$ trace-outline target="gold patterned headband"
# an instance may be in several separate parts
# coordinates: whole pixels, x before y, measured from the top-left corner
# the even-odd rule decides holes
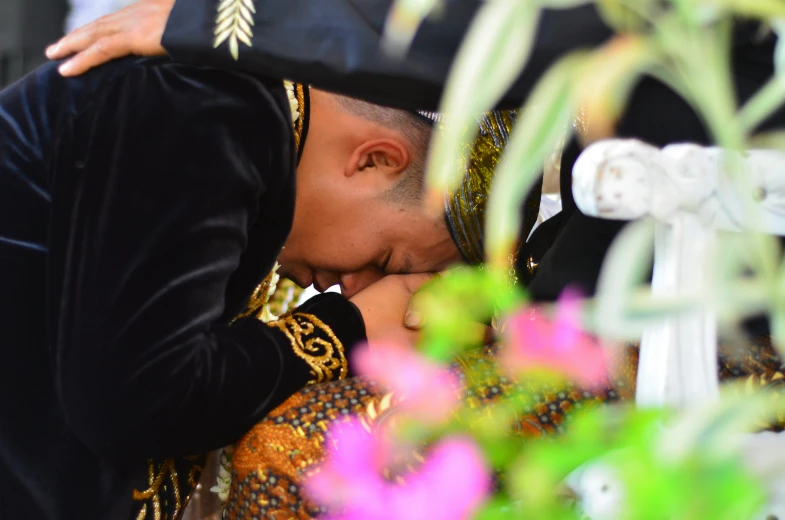
[[[289,101],[292,114],[292,120],[294,132],[294,138],[297,151],[297,158],[300,159],[308,129],[310,104],[309,89],[302,84],[284,81],[284,83]]]
[[[471,264],[483,263],[484,255],[484,231],[486,203],[495,170],[516,120],[516,110],[489,112],[478,118],[478,132],[456,175],[461,175],[454,184],[455,188],[445,196],[445,217],[452,237],[464,259]],[[295,139],[299,160],[308,130],[309,110],[309,94],[306,85],[287,83],[286,85],[292,111]],[[527,236],[537,219],[541,187],[540,182],[527,199],[524,212],[523,237]],[[426,119],[435,125],[441,124],[444,118],[436,112],[416,111],[417,115]]]
[[[484,256],[484,231],[486,204],[494,173],[508,140],[516,119],[517,111],[494,111],[485,114],[477,119],[478,133],[455,175],[459,177],[454,184],[455,188],[445,196],[445,215],[449,230],[459,250],[466,261],[471,264],[483,263]],[[539,210],[539,191],[528,196],[524,216],[524,236],[527,236],[537,218]],[[443,118],[439,113],[419,111],[418,114],[436,124],[442,124]],[[541,184],[534,190],[541,190]]]

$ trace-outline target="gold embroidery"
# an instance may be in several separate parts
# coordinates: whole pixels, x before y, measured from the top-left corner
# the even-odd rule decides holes
[[[262,319],[263,311],[269,300],[270,296],[269,292],[273,279],[275,276],[275,270],[272,270],[256,288],[252,294],[252,295],[247,306],[247,310],[240,314],[234,319],[238,319],[253,315],[258,319]]]
[[[148,481],[149,487],[143,491],[133,490],[133,497],[135,501],[150,501],[152,506],[153,514],[153,520],[162,520],[161,493],[162,486],[165,492],[167,487],[163,483],[167,476],[171,481],[173,494],[175,502],[172,514],[172,518],[177,518],[182,506],[178,477],[173,459],[168,459],[159,465],[151,459],[147,460],[148,469]],[[146,502],[142,507],[137,517],[137,520],[146,520],[148,510]],[[164,518],[169,518],[168,513]]]
[[[464,258],[473,264],[481,264],[484,258],[484,221],[487,199],[494,173],[513,127],[517,116],[515,111],[491,111],[478,119],[479,132],[472,143],[467,146],[466,154],[462,160],[462,167],[456,171],[455,187],[448,193],[445,207],[448,224],[456,244]]]
[[[304,127],[307,114],[305,114],[305,86],[299,83],[294,85],[295,93],[298,105],[298,110],[300,115],[294,125],[294,130],[295,142],[297,150],[300,150]]]
[[[366,408],[365,414],[359,416],[363,428],[370,433],[373,433],[376,427],[385,419],[391,415],[395,408],[395,403],[393,393],[387,393],[379,399],[371,399]]]
[[[218,6],[214,32],[214,48],[219,47],[223,42],[228,41],[230,53],[236,61],[239,57],[238,39],[249,47],[253,46],[251,40],[253,33],[252,26],[254,25],[253,14],[255,14],[255,0],[221,0]]]
[[[315,316],[302,313],[296,313],[283,316],[278,320],[268,323],[268,326],[277,328],[283,332],[290,341],[295,354],[308,364],[314,377],[308,384],[319,383],[335,379],[335,370],[338,370],[337,379],[343,379],[347,376],[348,365],[342,344],[329,327]],[[329,338],[329,341],[315,336],[318,328]]]

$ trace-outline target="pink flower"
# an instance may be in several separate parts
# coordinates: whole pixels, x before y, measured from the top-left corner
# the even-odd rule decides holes
[[[403,483],[389,481],[384,478],[383,454],[390,450],[382,437],[375,437],[364,428],[358,419],[335,424],[328,434],[328,458],[318,471],[305,479],[305,490],[315,502],[328,508],[330,520],[461,520],[470,518],[491,491],[491,474],[479,450],[470,438],[456,437],[444,439],[434,446],[423,463],[415,471],[402,475]]]
[[[580,325],[580,294],[567,288],[562,294],[559,300],[555,318],[551,320],[535,307],[529,307],[509,319],[505,331],[505,347],[501,354],[501,366],[513,376],[518,377],[524,372],[539,368],[550,369],[571,378],[586,386],[595,386],[603,383],[607,377],[607,359],[605,351],[597,340],[582,331]]]
[[[430,425],[439,424],[449,419],[460,403],[460,382],[457,376],[444,367],[425,358],[411,349],[383,343],[373,345],[368,348],[358,349],[353,360],[355,367],[359,374],[375,381],[386,387],[395,395],[399,409],[410,414],[413,418]]]

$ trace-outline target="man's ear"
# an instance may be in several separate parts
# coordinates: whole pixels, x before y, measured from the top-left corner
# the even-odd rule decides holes
[[[344,172],[347,177],[360,176],[362,181],[388,185],[397,181],[401,173],[407,169],[411,159],[408,147],[404,142],[394,139],[386,138],[362,142],[352,154]]]

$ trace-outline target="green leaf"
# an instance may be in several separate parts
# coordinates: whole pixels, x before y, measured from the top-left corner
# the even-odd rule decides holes
[[[482,3],[456,56],[445,90],[440,109],[444,117],[444,123],[433,139],[429,159],[427,180],[429,189],[428,200],[431,209],[439,212],[443,211],[443,194],[455,186],[464,173],[460,165],[477,131],[476,116],[493,108],[507,91],[523,69],[529,58],[539,19],[539,10],[534,2],[516,0],[496,0]]]
[[[540,0],[538,4],[542,7],[552,9],[567,9],[577,7],[584,5],[591,4],[596,2],[596,0]]]
[[[760,429],[761,425],[774,420],[783,412],[785,405],[771,393],[766,391],[760,391],[748,396],[742,383],[723,385],[722,400],[711,405],[691,408],[688,413],[683,414],[665,430],[659,446],[660,453],[671,460],[685,459],[700,454],[711,459],[724,460],[738,456],[740,434],[751,433]]]
[[[526,103],[519,113],[517,122],[508,142],[507,148],[497,167],[494,182],[491,188],[486,219],[486,250],[492,265],[502,269],[506,264],[508,256],[514,249],[520,228],[519,211],[523,199],[538,176],[547,158],[561,138],[573,109],[576,77],[588,58],[585,53],[579,52],[568,55],[555,64],[539,81]]]
[[[514,520],[520,518],[519,513],[516,506],[509,498],[497,496],[486,502],[480,511],[473,516],[473,520]]]
[[[625,107],[633,89],[642,75],[659,63],[660,59],[656,47],[640,36],[624,34],[616,36],[594,53],[579,80],[579,101],[583,117],[587,119],[583,141],[590,142],[610,137],[615,134],[615,124]]]
[[[785,103],[785,73],[779,73],[772,78],[750,99],[746,103],[738,114],[735,123],[746,135],[753,131]],[[778,51],[782,46],[782,38],[778,43]]]
[[[774,291],[773,304],[770,319],[772,331],[772,340],[781,355],[785,355],[785,260],[780,267]]]
[[[778,130],[774,131],[770,131],[764,132],[754,135],[749,139],[748,148],[751,149],[768,149],[785,151],[785,130]]]
[[[780,0],[705,0],[701,3],[705,6],[711,6],[720,8],[736,16],[764,19],[781,18],[785,18],[785,3]]]
[[[396,0],[392,5],[384,26],[381,45],[383,50],[393,56],[402,57],[407,53],[422,22],[436,9],[442,5],[442,0]]]
[[[621,338],[640,337],[644,321],[631,322],[627,313],[628,304],[634,291],[646,278],[648,274],[654,247],[655,228],[653,220],[645,219],[630,223],[622,230],[612,244],[606,256],[599,276],[595,300],[596,330],[601,336]],[[660,312],[668,312],[669,308],[665,307]]]
[[[468,348],[479,346],[483,338],[477,335],[478,324],[489,322],[496,312],[506,313],[525,303],[525,297],[518,288],[510,286],[506,273],[489,269],[460,267],[449,271],[436,279],[418,292],[414,299],[413,305],[423,317],[422,335],[420,344],[427,355],[436,360],[445,361],[452,359],[456,354]]]
[[[642,12],[648,11],[647,7],[651,2],[638,1],[633,4],[624,0],[598,0],[595,2],[598,11],[605,22],[611,27],[618,32],[638,32],[643,30],[647,27],[648,21],[647,17],[642,15]]]
[[[777,35],[778,39],[775,49],[774,59],[775,69],[777,76],[782,79],[785,79],[785,18],[776,20],[772,24],[773,28]]]

